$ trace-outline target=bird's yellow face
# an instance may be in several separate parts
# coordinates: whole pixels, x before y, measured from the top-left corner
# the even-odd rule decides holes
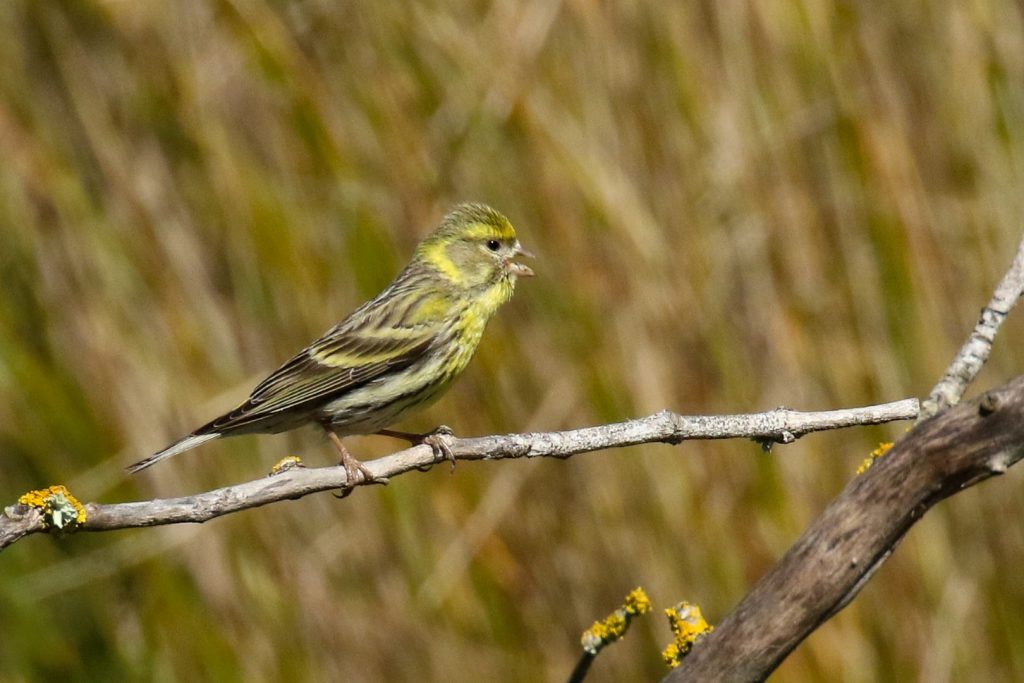
[[[455,286],[467,290],[486,290],[497,288],[495,292],[507,301],[517,277],[533,276],[533,272],[529,267],[514,260],[517,256],[532,256],[519,243],[514,229],[505,216],[481,204],[463,204],[456,207],[446,216],[440,227],[420,244],[415,257],[430,265]]]

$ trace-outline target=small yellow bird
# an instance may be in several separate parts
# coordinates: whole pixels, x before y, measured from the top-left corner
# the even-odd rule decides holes
[[[418,245],[409,265],[375,298],[361,306],[257,385],[245,402],[160,451],[126,468],[133,473],[211,440],[240,434],[284,432],[312,422],[321,425],[339,452],[351,483],[358,469],[367,482],[374,478],[346,449],[339,436],[378,433],[421,441],[424,437],[384,429],[411,410],[435,401],[467,366],[480,341],[486,325],[499,307],[511,299],[517,278],[534,275],[530,268],[513,260],[517,255],[533,256],[523,249],[509,220],[489,206],[467,202],[452,209],[437,228]]]

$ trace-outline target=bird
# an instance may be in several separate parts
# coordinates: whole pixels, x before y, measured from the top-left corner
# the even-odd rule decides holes
[[[377,297],[367,301],[260,382],[244,402],[159,451],[125,468],[132,474],[215,439],[244,434],[275,434],[310,424],[320,425],[340,455],[349,491],[360,473],[364,483],[377,480],[346,448],[340,437],[357,434],[382,434],[430,444],[438,451],[438,441],[427,438],[438,432],[413,434],[386,429],[410,411],[424,407],[440,397],[470,362],[489,320],[512,296],[518,278],[534,276],[533,270],[515,258],[534,256],[521,246],[510,220],[494,209],[482,203],[460,203],[445,214],[438,226],[417,245],[409,263]]]

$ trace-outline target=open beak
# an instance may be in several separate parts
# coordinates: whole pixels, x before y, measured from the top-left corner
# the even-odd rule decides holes
[[[533,270],[524,264],[511,261],[507,262],[507,270],[510,274],[522,277],[530,277],[534,276]],[[522,256],[530,258],[534,258],[533,254],[524,248],[517,240],[513,254],[517,256]]]

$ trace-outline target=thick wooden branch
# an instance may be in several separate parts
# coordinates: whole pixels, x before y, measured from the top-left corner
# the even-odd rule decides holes
[[[1024,375],[1001,387],[919,424],[863,475],[857,476],[727,617],[721,622],[665,680],[670,681],[758,681],[766,678],[801,641],[854,597],[907,531],[936,502],[1004,471],[1024,456]]]
[[[685,416],[667,411],[624,422],[559,432],[514,434],[449,440],[452,453],[457,460],[491,460],[526,457],[566,457],[604,449],[659,442],[677,444],[687,440],[737,438],[751,438],[766,446],[776,443],[789,443],[810,432],[916,418],[919,408],[916,398],[886,404],[821,412],[803,412],[780,408],[763,413],[719,416]],[[319,468],[297,468],[257,480],[185,497],[116,504],[86,504],[87,518],[81,530],[97,531],[180,523],[199,523],[234,512],[321,491],[342,489],[347,484],[344,468],[339,466]],[[428,446],[420,445],[365,463],[374,477],[387,478],[435,464],[444,459]],[[0,551],[25,536],[48,530],[44,517],[36,508],[13,504],[0,515]]]

